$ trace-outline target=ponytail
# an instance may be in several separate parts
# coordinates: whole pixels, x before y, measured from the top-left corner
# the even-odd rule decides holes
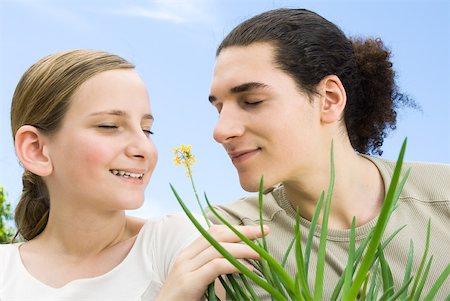
[[[346,125],[350,140],[354,149],[361,153],[367,153],[369,152],[380,155],[382,154],[381,147],[385,138],[390,130],[396,129],[396,111],[395,100],[397,92],[397,87],[395,84],[395,75],[390,58],[391,54],[380,39],[351,39],[357,65],[359,87],[355,87],[354,93],[352,101],[347,104],[345,112],[345,117]]]
[[[28,241],[39,235],[43,231],[47,224],[50,206],[48,190],[44,182],[41,177],[34,174],[27,170],[25,170],[22,177],[23,189],[18,205],[16,206],[14,219],[17,227],[17,231],[15,238],[20,235],[24,239]]]
[[[416,103],[405,94],[398,92],[398,88],[395,82],[395,73],[391,59],[391,54],[390,50],[386,48],[381,39],[361,39],[353,38],[351,40],[357,64],[359,88],[355,86],[355,94],[352,102],[348,102],[345,111],[345,118],[347,129],[353,148],[361,153],[370,153],[380,155],[382,154],[381,146],[390,131],[396,129],[397,113],[398,108],[404,105],[417,108]]]

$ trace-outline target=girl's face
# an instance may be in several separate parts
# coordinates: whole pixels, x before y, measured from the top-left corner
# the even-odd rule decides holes
[[[100,73],[89,79],[78,88],[71,98],[70,106],[63,120],[61,128],[53,135],[47,137],[47,150],[53,166],[53,171],[46,179],[52,201],[56,199],[66,202],[73,201],[77,203],[109,210],[135,209],[142,205],[144,198],[144,191],[149,181],[157,160],[157,151],[150,137],[153,122],[147,90],[142,80],[133,69],[119,69]]]
[[[320,111],[314,101],[311,102],[307,95],[300,91],[292,77],[275,66],[273,62],[273,47],[266,43],[255,43],[248,46],[235,46],[223,49],[217,58],[212,80],[210,96],[210,101],[217,109],[219,113],[219,119],[214,130],[214,139],[224,146],[239,174],[241,186],[248,191],[257,191],[260,178],[263,174],[266,188],[280,182],[296,181],[300,178],[309,174],[317,163],[316,153],[320,144]],[[325,151],[330,152],[328,146]]]

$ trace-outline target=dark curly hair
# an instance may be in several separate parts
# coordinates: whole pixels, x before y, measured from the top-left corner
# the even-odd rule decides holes
[[[325,77],[329,75],[335,75],[339,77],[345,89],[347,96],[347,102],[344,114],[344,122],[353,148],[360,153],[367,154],[382,154],[381,146],[389,131],[396,128],[396,110],[400,104],[415,106],[412,100],[406,95],[399,93],[395,81],[395,75],[390,58],[391,54],[380,39],[348,39],[345,35],[336,25],[317,14],[311,11],[303,9],[275,9],[255,16],[245,21],[232,30],[225,38],[219,46],[216,53],[217,57],[223,49],[232,46],[245,46],[258,42],[267,42],[275,47],[274,61],[276,66],[293,77],[299,88],[310,96],[317,93],[316,86]]]

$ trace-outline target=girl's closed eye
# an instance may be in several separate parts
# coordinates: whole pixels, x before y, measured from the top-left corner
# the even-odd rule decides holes
[[[105,129],[116,129],[119,127],[115,124],[101,124],[97,126],[98,128]]]

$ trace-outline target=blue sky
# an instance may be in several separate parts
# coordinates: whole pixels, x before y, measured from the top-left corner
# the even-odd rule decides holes
[[[326,1],[212,0],[109,1],[93,0],[0,0],[0,171],[0,186],[5,186],[11,203],[15,204],[20,196],[22,170],[15,156],[9,121],[9,113],[12,94],[21,75],[30,65],[43,56],[57,51],[76,48],[89,48],[109,51],[120,55],[134,63],[149,88],[153,112],[155,116],[154,139],[159,151],[159,161],[147,191],[145,206],[129,214],[145,217],[155,216],[181,209],[169,189],[169,182],[174,185],[191,208],[196,209],[189,182],[182,168],[172,165],[172,148],[184,143],[193,145],[192,149],[197,158],[194,174],[199,191],[205,191],[213,203],[227,203],[246,194],[240,187],[235,170],[222,148],[212,140],[212,130],[217,119],[217,113],[208,103],[209,86],[215,57],[215,49],[225,35],[236,25],[247,18],[263,11],[280,7],[300,7],[313,10],[340,26],[348,36],[380,37],[392,51],[398,86],[421,105],[422,111],[407,109],[399,112],[398,129],[386,139],[383,157],[395,159],[404,137],[408,136],[406,160],[419,161],[450,162],[450,1],[422,0],[359,1],[331,0]]]

